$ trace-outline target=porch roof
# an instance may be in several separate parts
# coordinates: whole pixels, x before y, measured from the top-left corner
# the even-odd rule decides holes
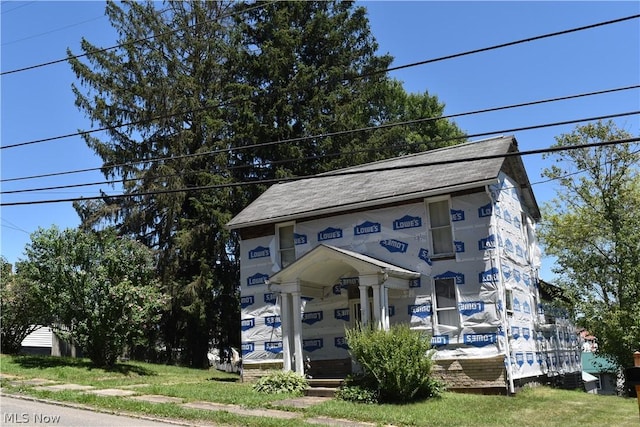
[[[342,278],[368,276],[378,276],[387,287],[401,289],[409,289],[409,280],[419,278],[421,274],[360,253],[328,245],[321,244],[310,251],[285,268],[271,276],[268,280],[269,286],[297,283],[308,293],[310,289],[320,290],[335,285]]]

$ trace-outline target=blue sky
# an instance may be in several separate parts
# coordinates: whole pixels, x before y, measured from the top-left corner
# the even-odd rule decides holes
[[[640,84],[640,19],[629,21],[410,68],[391,73],[411,92],[430,92],[446,104],[445,114],[457,114],[482,109]],[[390,53],[395,58],[394,67],[620,18],[640,13],[640,2],[554,2],[400,2],[366,1],[358,3],[368,8],[371,28],[382,53]],[[62,59],[68,46],[77,54],[82,36],[97,45],[107,47],[116,44],[115,34],[104,15],[104,2],[3,1],[1,5],[1,72]],[[70,87],[75,78],[66,62],[1,76],[1,147],[9,145],[91,129],[91,124],[75,106]],[[468,135],[634,111],[640,108],[640,90],[634,90],[456,118],[456,122]],[[1,180],[50,173],[100,167],[99,160],[78,136],[1,150]],[[70,202],[1,207],[1,254],[11,262],[20,259],[31,232],[55,224],[62,228],[77,226],[79,222]],[[101,181],[105,178],[96,171],[38,179],[2,182],[2,191]],[[571,131],[576,125],[565,125],[533,130],[514,132],[522,151],[545,148],[554,143],[554,137]],[[97,195],[99,187],[108,192],[110,187],[102,186],[1,195],[2,203]],[[545,162],[538,155],[523,157],[539,205],[554,197],[557,188],[554,183],[539,183]],[[640,132],[640,118],[635,115],[613,119],[618,125],[637,136]],[[543,279],[552,280],[552,260],[544,259],[541,274]]]

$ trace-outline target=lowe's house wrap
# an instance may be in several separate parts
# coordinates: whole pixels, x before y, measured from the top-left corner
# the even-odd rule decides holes
[[[344,330],[361,323],[384,329],[401,323],[429,334],[436,353],[435,374],[443,378],[451,388],[495,389],[513,392],[516,386],[525,382],[580,377],[580,352],[574,327],[563,313],[545,311],[554,301],[542,301],[539,278],[540,256],[534,230],[540,214],[513,137],[499,137],[348,168],[348,174],[325,174],[302,180],[273,185],[227,224],[241,236],[241,320],[243,376],[261,376],[267,369],[280,368],[318,377],[342,377],[359,368],[351,359]]]

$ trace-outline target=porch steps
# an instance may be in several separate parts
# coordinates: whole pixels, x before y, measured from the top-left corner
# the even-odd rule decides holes
[[[322,397],[334,397],[336,392],[339,388],[345,381],[342,379],[308,379],[309,387],[305,391],[304,396]]]

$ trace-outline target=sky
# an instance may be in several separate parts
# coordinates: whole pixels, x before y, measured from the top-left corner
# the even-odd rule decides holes
[[[435,94],[445,106],[446,115],[631,86],[640,84],[640,19],[632,20],[393,71],[390,76],[402,81],[407,92]],[[379,45],[379,54],[392,54],[394,67],[471,51],[640,14],[640,1],[507,2],[360,1],[356,4],[367,7],[372,33]],[[105,185],[33,192],[7,193],[15,190],[104,181],[104,177],[97,171],[26,180],[11,180],[17,178],[100,167],[101,161],[78,136],[10,148],[6,146],[92,129],[92,124],[75,105],[71,85],[76,79],[68,64],[61,62],[1,76],[0,160],[1,202],[5,203],[96,196],[100,188],[108,193],[115,191]],[[104,15],[104,2],[100,1],[1,1],[0,69],[2,73],[64,58],[68,47],[77,54],[82,36],[102,48],[117,44],[115,32]],[[496,135],[515,135],[522,152],[552,146],[556,136],[571,132],[577,124],[554,126],[531,130],[511,130],[526,127],[640,111],[640,89],[612,93],[481,114],[459,116],[454,121],[469,135],[484,134],[471,140]],[[55,225],[62,229],[78,226],[79,220],[70,202],[0,207],[0,253],[11,263],[24,258],[23,250],[33,231]],[[551,163],[538,155],[527,155],[523,160],[538,203],[541,207],[553,198],[560,189],[555,182],[544,182],[540,172]],[[637,136],[640,132],[640,116],[636,114],[613,119],[619,127]],[[540,275],[544,280],[553,281],[553,259],[544,258]]]

